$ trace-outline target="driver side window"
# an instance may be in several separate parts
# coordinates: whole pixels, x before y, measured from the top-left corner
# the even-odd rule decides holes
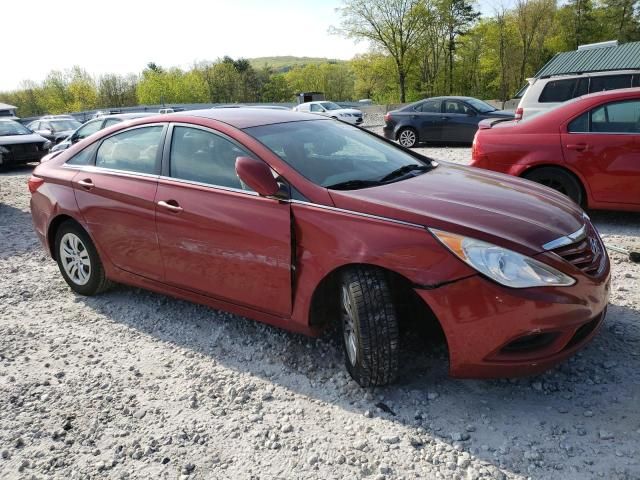
[[[312,112],[323,112],[324,110],[321,106],[316,104],[312,104],[310,107]]]

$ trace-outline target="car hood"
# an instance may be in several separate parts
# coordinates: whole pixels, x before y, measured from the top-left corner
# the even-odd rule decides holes
[[[39,135],[34,133],[35,134],[22,135],[18,135],[0,136],[0,145],[9,145],[40,142],[44,143],[48,140]]]
[[[342,113],[357,114],[361,115],[362,113],[361,111],[356,109],[345,108],[343,109],[332,110],[325,112],[332,115],[336,113]]]
[[[365,189],[342,191],[331,190],[330,193],[336,207],[440,229],[485,240],[530,255],[543,251],[542,245],[580,229],[585,223],[584,212],[568,198],[550,189],[518,178],[484,170],[450,164],[442,164],[434,169],[406,180]]]
[[[58,131],[53,134],[58,138],[66,138],[72,134],[75,130],[71,129],[73,130]]]

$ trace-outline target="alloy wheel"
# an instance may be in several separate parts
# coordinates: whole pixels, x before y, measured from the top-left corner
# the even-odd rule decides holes
[[[62,238],[60,242],[59,253],[63,268],[65,272],[71,281],[78,285],[86,285],[91,276],[91,263],[89,253],[81,239],[73,233],[66,233]]]
[[[358,350],[355,326],[355,318],[354,307],[347,286],[343,284],[342,289],[342,317],[344,341],[347,354],[351,366],[356,364]]]
[[[411,147],[415,145],[416,141],[416,135],[414,131],[410,130],[403,130],[400,134],[398,140],[401,145],[405,147]]]

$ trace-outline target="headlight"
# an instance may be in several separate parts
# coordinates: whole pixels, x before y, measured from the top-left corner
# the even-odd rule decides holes
[[[48,140],[42,144],[44,145],[42,146],[43,150],[47,150],[52,146],[52,142]]]
[[[575,279],[545,264],[534,259],[502,247],[478,240],[434,229],[429,229],[449,250],[466,263],[489,278],[505,286],[515,288],[523,288],[543,286],[569,286],[575,284]]]
[[[9,153],[9,150],[6,148],[2,146],[0,146],[0,155],[3,154]]]

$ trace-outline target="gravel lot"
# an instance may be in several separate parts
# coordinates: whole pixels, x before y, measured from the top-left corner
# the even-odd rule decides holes
[[[541,376],[516,380],[480,381],[448,379],[444,352],[415,340],[405,354],[405,366],[397,385],[367,392],[349,379],[342,365],[341,353],[334,338],[308,339],[218,311],[122,285],[98,297],[84,298],[73,294],[39,244],[31,227],[26,183],[30,167],[0,173],[0,478],[302,478],[553,479],[640,479],[640,267],[613,252],[614,287],[608,318],[596,340],[570,361]],[[596,212],[591,215],[604,237],[622,246],[640,245],[640,215]],[[469,157],[469,148],[422,148],[428,156],[465,163]]]

